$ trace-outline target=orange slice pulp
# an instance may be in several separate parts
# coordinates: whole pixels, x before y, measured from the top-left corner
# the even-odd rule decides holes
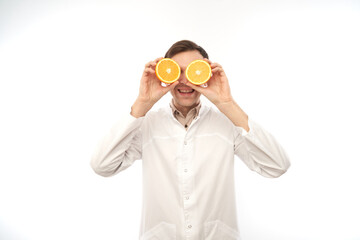
[[[178,80],[180,76],[181,72],[179,65],[173,60],[169,58],[162,58],[157,64],[155,70],[156,75],[160,81],[161,81],[167,84],[170,84]]]
[[[211,70],[209,63],[203,60],[195,60],[188,65],[186,69],[186,77],[190,83],[197,85],[201,85],[207,82],[210,78],[212,73]]]

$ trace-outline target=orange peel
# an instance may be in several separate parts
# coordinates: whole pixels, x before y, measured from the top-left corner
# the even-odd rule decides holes
[[[181,70],[179,65],[173,60],[169,58],[163,58],[156,64],[155,71],[156,75],[160,81],[164,82],[166,84],[170,84],[176,81],[180,78]]]
[[[188,81],[195,85],[201,85],[205,83],[210,79],[212,74],[210,65],[207,61],[203,60],[196,60],[194,61],[193,61],[187,66],[185,74]]]

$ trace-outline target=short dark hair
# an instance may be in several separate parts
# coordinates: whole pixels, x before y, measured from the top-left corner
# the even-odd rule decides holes
[[[209,59],[207,52],[200,46],[193,42],[189,40],[182,40],[173,44],[166,53],[165,56],[165,58],[170,58],[177,54],[182,52],[195,50],[199,51],[201,55],[205,58]]]

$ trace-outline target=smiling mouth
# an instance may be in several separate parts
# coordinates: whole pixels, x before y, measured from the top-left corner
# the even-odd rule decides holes
[[[187,90],[183,89],[178,89],[178,92],[183,93],[192,93],[196,90],[192,89]]]

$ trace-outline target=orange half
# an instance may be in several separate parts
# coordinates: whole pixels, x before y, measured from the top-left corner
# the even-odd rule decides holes
[[[208,62],[207,62],[203,60],[195,60],[188,65],[186,69],[186,77],[191,84],[200,85],[206,83],[210,78],[212,73],[211,72],[211,68]]]
[[[156,75],[160,81],[161,81],[167,84],[170,84],[178,80],[180,76],[181,72],[179,65],[173,60],[169,58],[162,58],[157,64],[155,70]]]

